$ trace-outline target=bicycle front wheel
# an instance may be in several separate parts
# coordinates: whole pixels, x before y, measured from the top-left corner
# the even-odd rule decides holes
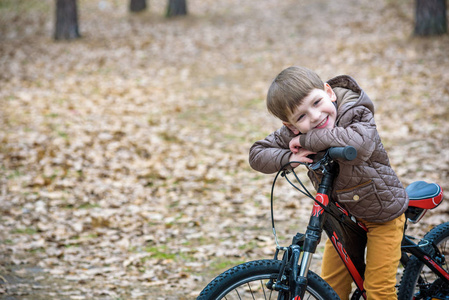
[[[445,283],[430,269],[417,258],[412,256],[410,260],[405,267],[399,288],[398,299],[403,300],[418,300],[423,299],[427,300],[434,299],[449,299],[449,285]],[[441,258],[440,265],[444,270],[448,271],[449,247],[449,222],[446,222],[435,227],[425,235],[423,240],[426,240],[435,244],[442,255]],[[435,257],[435,250],[430,244],[422,248],[426,252],[433,258]]]
[[[238,299],[242,300],[247,299],[282,299],[289,300],[292,298],[290,294],[275,291],[268,288],[266,284],[271,280],[275,283],[281,268],[281,261],[277,260],[258,260],[239,265],[230,269],[218,276],[204,288],[196,300],[203,300]],[[308,276],[308,284],[306,294],[303,299],[336,300],[340,299],[331,287],[326,282],[310,270]]]

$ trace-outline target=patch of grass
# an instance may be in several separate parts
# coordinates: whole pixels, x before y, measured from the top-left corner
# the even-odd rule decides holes
[[[200,236],[200,237],[192,239],[187,240],[182,243],[183,246],[191,246],[198,245],[196,244],[202,245],[214,242],[209,238],[203,237],[205,236]]]
[[[159,135],[162,139],[168,142],[184,143],[182,142],[185,142],[181,140],[174,134],[173,134],[166,132],[163,132],[159,133]]]
[[[98,238],[98,234],[94,233],[90,233],[92,234],[88,234],[86,237],[90,239],[93,239]]]
[[[86,203],[82,204],[77,208],[81,209],[85,209],[100,208],[101,206],[95,203],[93,204],[89,203]]]
[[[38,248],[32,249],[29,250],[30,253],[45,253],[45,248],[41,247]]]
[[[56,118],[60,115],[56,113],[48,113],[50,114],[46,114],[45,117],[54,118]]]
[[[251,241],[249,242],[244,244],[238,247],[238,249],[242,250],[246,250],[253,249],[257,248],[257,242],[255,241]]]
[[[255,99],[248,100],[244,102],[243,103],[244,108],[248,108],[246,109],[253,108],[259,108],[264,109],[265,107],[265,100],[261,98],[253,98]]]
[[[174,260],[176,258],[176,254],[170,253],[168,251],[168,247],[164,245],[161,246],[147,247],[146,246],[143,250],[151,254],[150,256],[151,258],[160,259],[170,259]]]
[[[220,260],[222,259],[214,261],[210,264],[211,269],[215,272],[225,270],[245,262],[247,261],[239,260]]]
[[[67,140],[69,137],[67,133],[62,131],[58,131],[57,134],[61,137]]]
[[[17,169],[15,170],[10,174],[7,175],[7,179],[12,179],[20,177],[24,175],[25,174],[23,174],[18,170]]]
[[[80,247],[81,245],[79,241],[80,240],[80,236],[76,235],[71,237],[70,236],[69,242],[64,245],[65,248],[73,248]]]
[[[239,142],[242,142],[246,140],[246,138],[247,137],[243,136],[237,134],[227,133],[225,135],[224,133],[224,138],[227,140]]]
[[[29,227],[29,228],[20,229],[18,228],[19,229],[15,229],[11,232],[14,234],[25,234],[32,235],[37,233],[37,230],[34,228]]]
[[[36,10],[41,11],[49,9],[49,6],[46,1],[38,1],[18,0],[1,0],[0,3],[0,10],[5,11],[25,12],[32,11]]]

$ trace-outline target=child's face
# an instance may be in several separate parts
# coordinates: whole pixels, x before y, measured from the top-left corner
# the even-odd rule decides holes
[[[289,118],[289,122],[283,122],[293,133],[297,134],[301,133],[305,134],[312,129],[323,129],[325,128],[329,129],[334,128],[336,120],[337,114],[336,108],[333,102],[336,102],[336,95],[330,86],[326,82],[324,90],[318,89],[313,90],[303,99],[302,104],[297,107]]]

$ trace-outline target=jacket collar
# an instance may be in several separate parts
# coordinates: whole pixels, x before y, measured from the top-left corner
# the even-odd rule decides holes
[[[363,91],[362,90],[355,80],[351,76],[345,75],[341,75],[333,78],[327,81],[327,83],[333,88],[335,87],[339,87],[349,89],[359,94]]]
[[[364,106],[370,110],[374,114],[375,110],[374,108],[374,104],[368,96],[351,76],[345,75],[341,75],[328,80],[327,82],[332,88],[337,96],[337,104],[338,114],[337,121],[350,109],[357,106]]]

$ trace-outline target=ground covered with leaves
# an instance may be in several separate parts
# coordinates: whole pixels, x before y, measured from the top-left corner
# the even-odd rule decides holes
[[[267,88],[275,75],[290,65],[303,65],[316,70],[324,80],[340,74],[353,75],[375,103],[378,128],[396,171],[405,185],[417,180],[435,181],[449,191],[449,56],[449,37],[415,38],[410,35],[413,29],[413,5],[407,1],[312,1],[209,1],[189,0],[189,17],[164,19],[165,1],[149,1],[149,10],[139,14],[129,14],[126,0],[78,1],[81,39],[68,42],[53,42],[54,1],[5,1],[0,3],[0,295],[10,299],[193,299],[214,276],[240,262],[271,257],[274,253],[274,243],[270,228],[269,199],[273,175],[264,175],[251,170],[248,164],[248,151],[253,142],[264,137],[280,125],[266,111],[264,101]],[[282,182],[276,190],[277,217],[281,239],[303,228],[311,203]],[[449,210],[446,202],[410,230],[419,234],[448,219]],[[313,265],[318,272],[320,252]]]

